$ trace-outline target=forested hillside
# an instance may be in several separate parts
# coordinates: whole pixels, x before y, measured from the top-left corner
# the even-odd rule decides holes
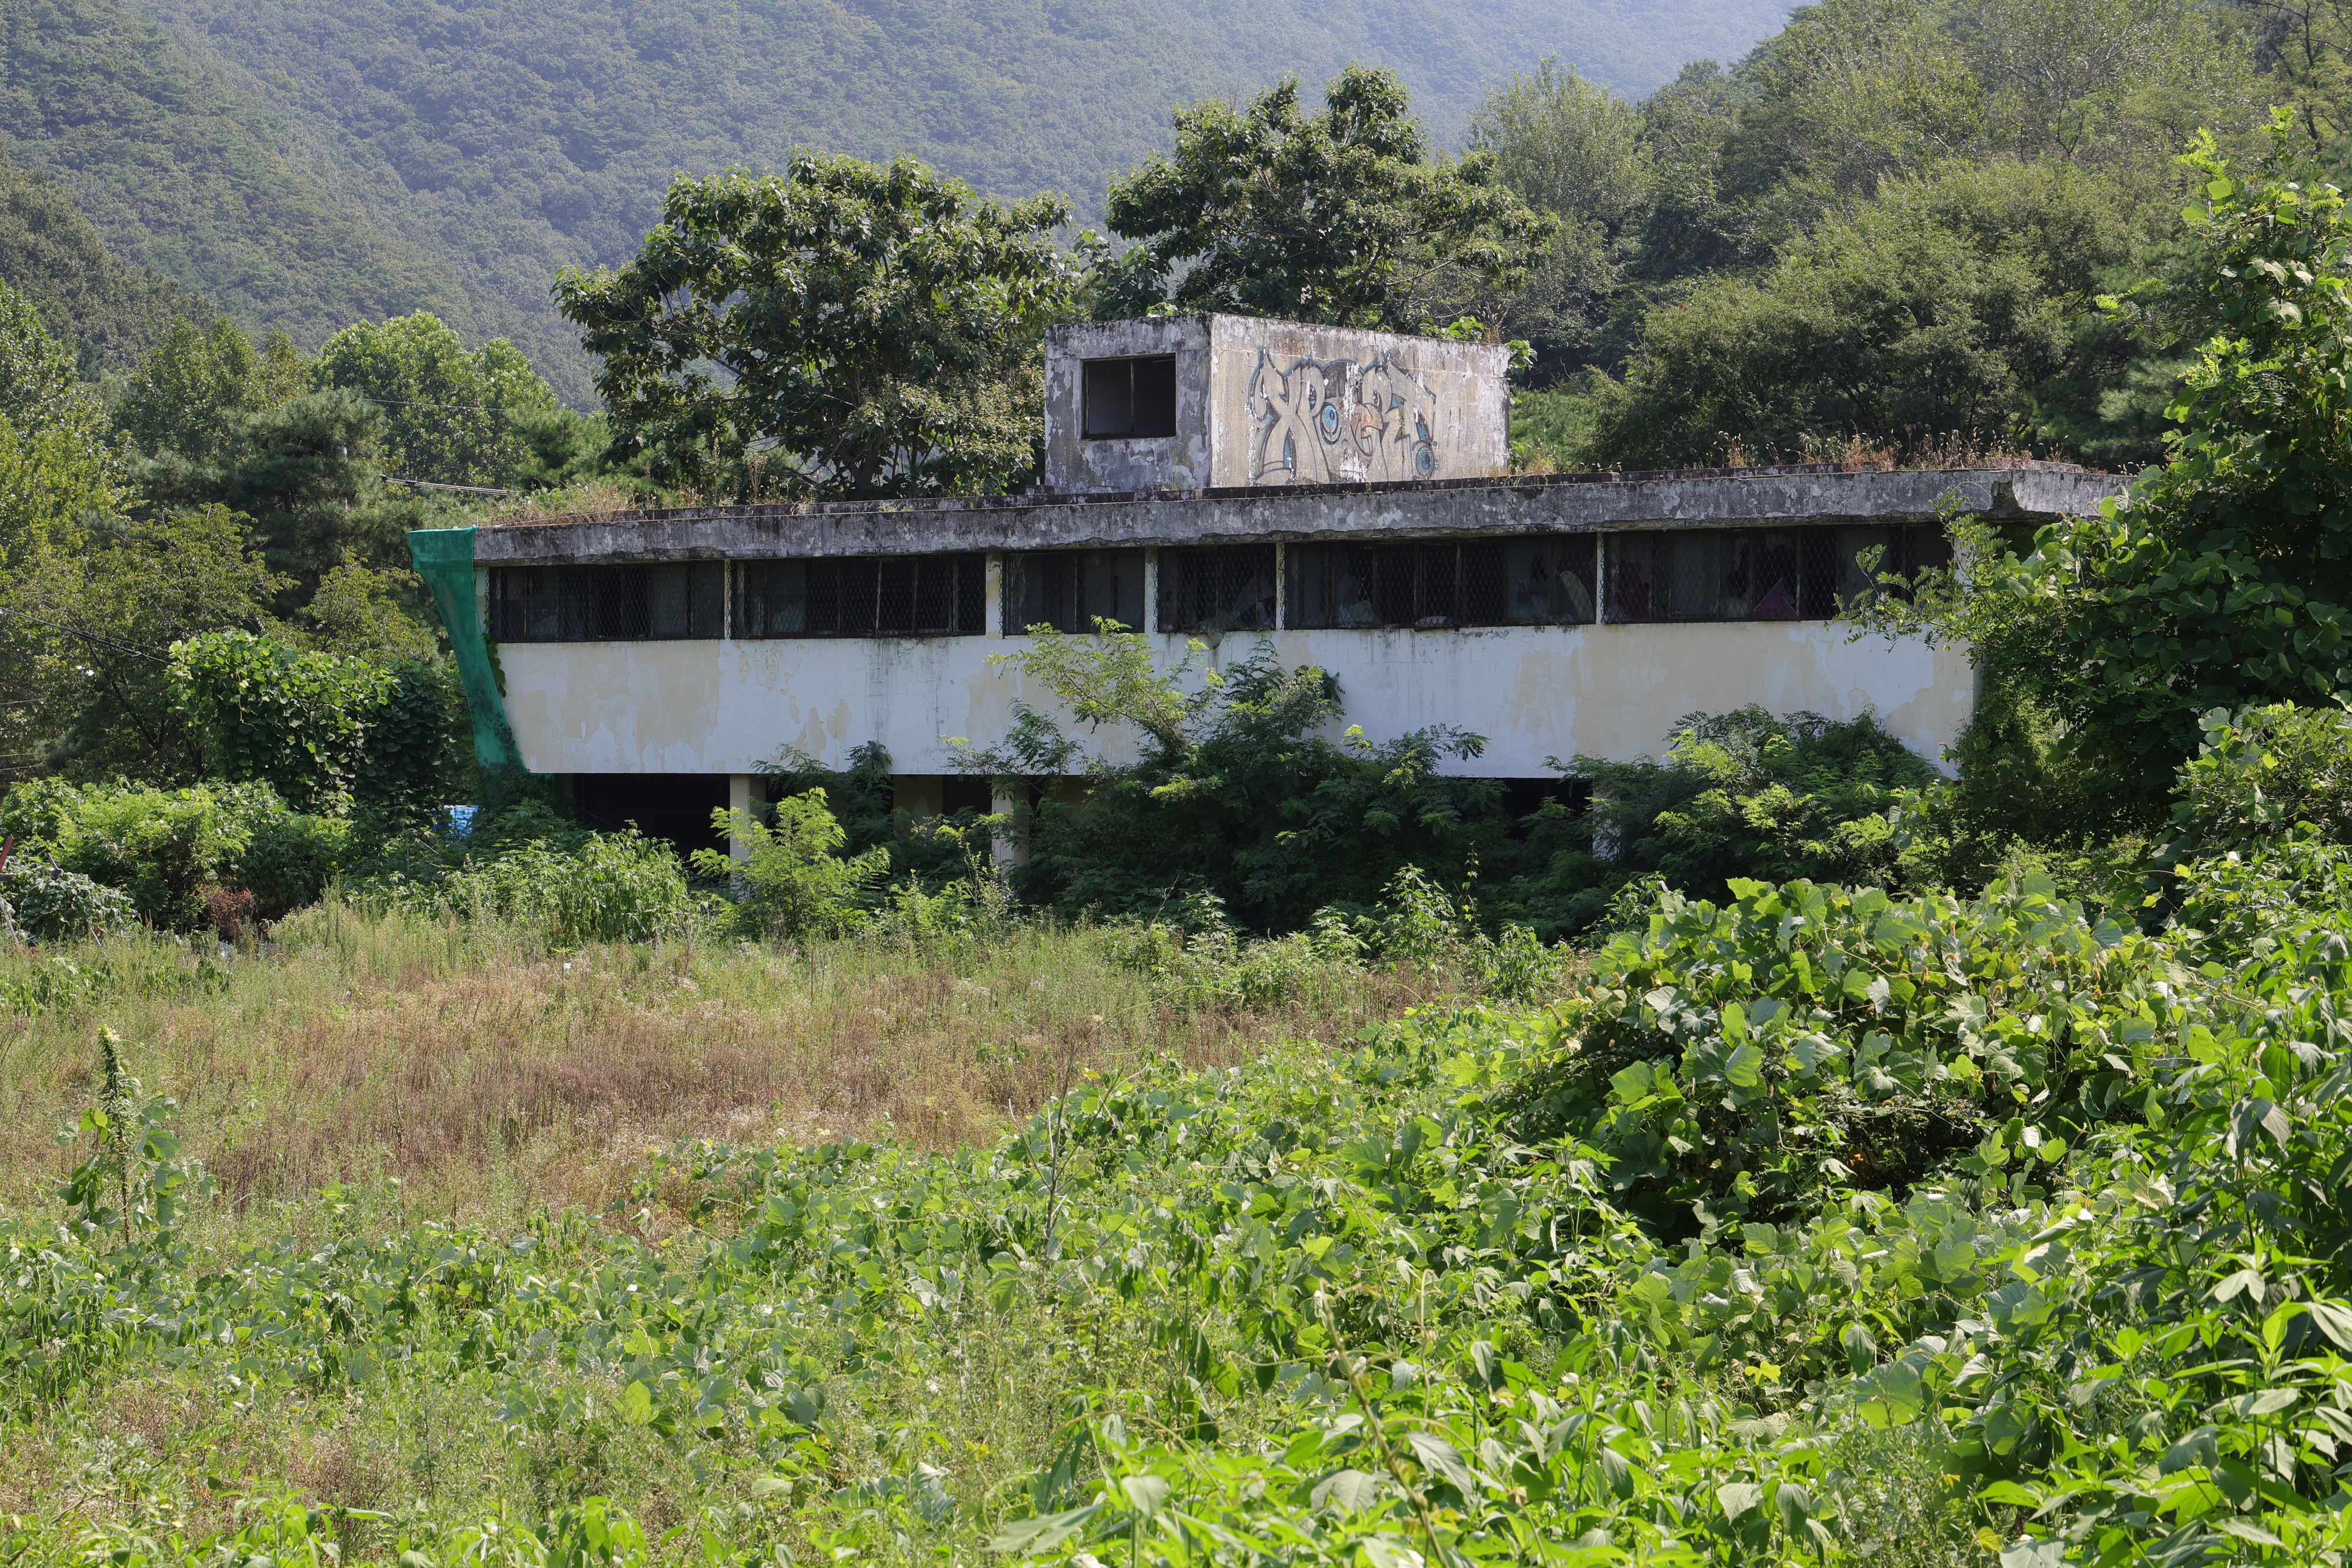
[[[470,329],[505,325],[478,319],[450,263],[399,238],[378,220],[383,199],[319,146],[315,133],[257,99],[218,64],[174,41],[127,0],[28,0],[0,11],[5,43],[5,91],[0,94],[0,128],[16,162],[54,172],[121,260],[152,268],[183,287],[209,297],[250,328],[280,329],[311,347],[351,320],[427,308]]]
[[[1288,70],[1318,84],[1352,57],[1397,65],[1441,141],[1456,137],[1486,83],[1549,52],[1629,91],[1647,90],[1694,57],[1735,57],[1781,19],[1778,0],[1444,4],[1408,10],[1311,8],[1295,0],[981,4],[967,0],[629,5],[596,0],[445,5],[420,0],[284,0],[268,5],[211,0],[32,0],[8,9],[6,131],[20,160],[57,170],[118,251],[216,298],[249,330],[281,327],[307,350],[349,320],[427,308],[473,336],[512,335],[575,402],[589,399],[587,361],[547,303],[548,282],[563,264],[614,263],[635,246],[672,173],[775,165],[796,145],[883,159],[905,152],[1003,196],[1058,189],[1087,220],[1113,174],[1168,142],[1171,106],[1204,95],[1253,93]]]

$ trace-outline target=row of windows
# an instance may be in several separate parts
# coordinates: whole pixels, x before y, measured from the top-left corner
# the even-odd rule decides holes
[[[1277,592],[1286,595],[1282,622],[1293,630],[1588,625],[1600,606],[1610,622],[1828,619],[1876,592],[1878,573],[1909,574],[1950,559],[1941,529],[1923,526],[1627,532],[1595,536],[1290,546],[1279,574],[1272,544],[1161,549],[1155,622],[1168,632],[1218,633],[1273,630]],[[742,638],[973,635],[985,630],[985,557],[961,554],[738,562],[733,572],[732,633]],[[638,566],[506,567],[492,570],[492,635],[509,642],[713,639],[722,635],[726,575],[719,562]],[[1144,624],[1145,551],[1135,549],[1013,553],[1005,558],[1004,624],[1012,632],[1040,625],[1082,633],[1106,619],[1133,630]]]

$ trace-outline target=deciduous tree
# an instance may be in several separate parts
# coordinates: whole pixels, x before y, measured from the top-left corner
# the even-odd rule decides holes
[[[1177,111],[1175,151],[1151,159],[1111,186],[1105,216],[1111,232],[1138,244],[1107,267],[1100,305],[1106,314],[1132,314],[1162,298],[1181,308],[1412,331],[1428,327],[1465,273],[1493,291],[1513,289],[1545,251],[1557,222],[1530,209],[1505,182],[1492,151],[1474,151],[1458,161],[1433,157],[1402,82],[1391,69],[1350,66],[1328,86],[1321,113],[1303,110],[1295,77],[1243,106],[1213,100]]]
[[[802,154],[779,175],[729,174],[676,180],[638,256],[618,270],[565,271],[554,286],[557,303],[604,362],[597,382],[610,410],[616,456],[688,485],[823,497],[994,492],[1016,484],[1033,469],[1042,444],[1037,337],[1070,297],[1076,274],[1048,236],[1070,214],[1057,197],[999,203],[907,158],[882,166],[835,155]]]

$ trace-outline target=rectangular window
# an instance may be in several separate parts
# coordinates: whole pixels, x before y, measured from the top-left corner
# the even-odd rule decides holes
[[[611,566],[497,567],[492,570],[490,616],[493,637],[505,643],[717,639],[721,633],[723,564],[711,561]]]
[[[977,635],[984,631],[985,558],[977,552],[877,558],[835,558],[737,562],[734,636],[750,639],[813,637]]]
[[[1589,535],[1518,540],[1479,538],[1446,542],[1298,545],[1290,548],[1284,570],[1288,597],[1286,624],[1294,628],[1421,628],[1587,623],[1593,619],[1592,544]]]
[[[1607,534],[1607,619],[1613,622],[1828,620],[1882,591],[1874,580],[1880,572],[1911,575],[1923,567],[1946,564],[1950,559],[1948,541],[1936,524],[1885,527],[1651,531]]]
[[[1139,631],[1143,625],[1145,558],[1142,549],[1107,549],[1081,551],[1023,552],[1005,556],[1004,629],[1013,633],[1042,623],[1066,633],[1094,632],[1097,620],[1112,621],[1128,631]]]
[[[1162,632],[1272,631],[1276,621],[1276,550],[1270,545],[1166,549],[1160,555],[1158,625]]]
[[[1175,434],[1176,395],[1175,358],[1169,356],[1082,361],[1083,436],[1087,439],[1139,439],[1172,437]]]

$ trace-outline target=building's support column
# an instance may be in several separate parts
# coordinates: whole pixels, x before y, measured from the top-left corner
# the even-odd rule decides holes
[[[1000,784],[995,788],[992,800],[992,813],[1007,820],[1011,825],[998,830],[992,836],[992,857],[994,864],[1001,870],[1026,864],[1029,858],[1029,848],[1025,813],[1022,813],[1022,792],[1018,788],[1007,789]]]
[[[1275,582],[1275,628],[1278,632],[1286,629],[1286,545],[1278,539],[1276,543]]]
[[[985,557],[983,632],[987,637],[999,638],[1004,636],[1004,560],[1001,552],[989,552]]]
[[[732,858],[740,862],[749,860],[751,845],[740,829],[742,821],[751,816],[759,793],[759,780],[755,775],[731,773],[729,777],[729,803],[734,824],[730,829],[730,849]]]
[[[1144,572],[1142,625],[1140,629],[1146,635],[1159,632],[1159,578],[1160,551],[1155,548],[1147,548],[1144,552]]]
[[[1607,594],[1605,534],[1596,531],[1594,535],[1594,623],[1599,624],[1606,621],[1606,598]]]

